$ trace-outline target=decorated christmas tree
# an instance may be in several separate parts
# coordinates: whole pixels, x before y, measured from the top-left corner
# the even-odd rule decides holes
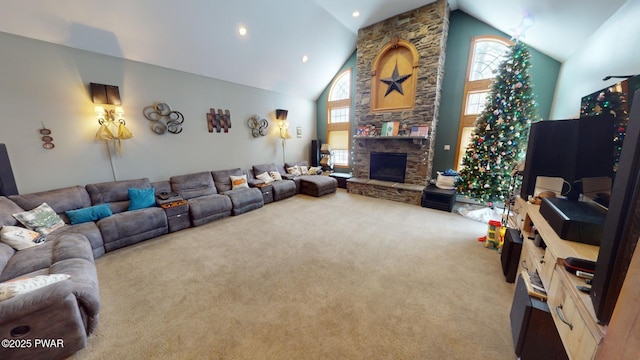
[[[484,109],[475,121],[475,130],[463,159],[463,166],[456,183],[458,193],[490,205],[496,202],[504,202],[508,197],[510,186],[517,186],[516,182],[512,183],[511,173],[517,163],[524,159],[527,146],[530,123],[539,120],[529,75],[530,61],[530,54],[525,44],[518,41],[510,48],[509,53],[497,69],[497,75],[491,87]]]

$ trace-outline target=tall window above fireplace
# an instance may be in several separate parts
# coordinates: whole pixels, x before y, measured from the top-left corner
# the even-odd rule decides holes
[[[405,182],[405,178],[407,154],[405,153],[370,152],[370,171],[369,178],[371,179],[403,183]]]

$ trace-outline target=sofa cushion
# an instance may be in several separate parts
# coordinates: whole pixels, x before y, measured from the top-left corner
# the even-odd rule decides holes
[[[212,171],[211,173],[218,193],[223,193],[233,189],[233,183],[231,179],[231,176],[241,177],[245,173],[239,168],[234,168],[236,169],[220,170]]]
[[[202,172],[196,173],[176,176],[172,176],[170,180],[172,191],[178,192],[178,193],[183,199],[188,200],[198,197],[217,194],[217,192],[211,172]]]
[[[103,237],[105,251],[110,251],[146,240],[168,233],[168,224],[166,215],[163,209],[159,207],[151,207],[149,208],[123,212],[100,220],[96,223]]]
[[[86,185],[86,189],[91,199],[91,205],[93,205],[109,203],[112,211],[115,214],[128,211],[129,205],[129,188],[136,188],[140,189],[145,188],[151,188],[151,184],[148,178],[140,178],[142,179],[127,180],[90,184]]]
[[[14,202],[8,198],[4,196],[0,196],[0,227],[7,225],[12,226],[18,224],[17,219],[11,214],[18,213],[25,210],[19,206]]]
[[[224,192],[224,194],[230,198],[232,203],[232,215],[239,215],[246,212],[257,209],[264,206],[264,198],[260,189],[246,187],[244,188],[238,188]]]
[[[137,188],[129,188],[128,191],[129,200],[130,200],[128,209],[129,211],[134,210],[142,209],[154,206],[156,205],[155,198],[155,190],[152,186],[148,188],[139,189]]]
[[[70,223],[65,213],[67,211],[87,207],[92,205],[91,200],[87,191],[83,186],[72,186],[69,187],[28,194],[18,195],[12,195],[8,198],[13,201],[20,207],[25,210],[30,210],[35,208],[45,202],[62,218],[65,223]]]
[[[157,194],[164,193],[168,193],[172,192],[171,187],[171,183],[167,180],[162,180],[164,181],[160,181],[152,182],[151,185],[154,189],[155,187],[155,193]]]
[[[283,167],[274,163],[254,165],[252,166],[254,174],[262,174],[266,172],[273,180],[270,184],[273,189],[273,199],[276,201],[292,196],[298,193],[298,187],[296,183],[290,179],[286,179],[281,175],[285,173]]]
[[[72,259],[81,259],[93,263],[93,256],[90,245],[86,238],[80,234],[67,234],[52,240],[48,239],[46,242],[36,247],[29,248],[15,252],[13,256],[9,259],[0,276],[0,282],[31,274],[49,273],[49,268],[55,263],[63,260]]]
[[[273,189],[273,193],[274,201],[278,201],[295,195],[297,194],[297,190],[296,183],[292,180],[283,180],[279,181],[275,181],[271,183]]]
[[[65,225],[65,224],[61,217],[46,203],[42,203],[41,205],[31,210],[13,214],[14,217],[27,228],[38,232],[42,234],[46,235],[59,228]]]
[[[67,225],[47,235],[47,240],[50,241],[54,240],[61,236],[68,234],[80,234],[86,238],[89,242],[95,259],[105,254],[104,243],[101,233],[96,223],[92,221],[74,225]]]
[[[108,216],[111,216],[112,214],[109,204],[101,204],[79,209],[66,211],[65,213],[69,219],[72,225],[79,224],[92,221],[96,221]]]
[[[16,250],[21,250],[35,246],[45,241],[45,237],[40,233],[22,227],[6,225],[0,229],[0,241],[12,247]]]
[[[278,172],[278,169],[275,163],[270,163],[266,164],[252,165],[254,175],[256,174],[260,174],[265,172],[269,173],[274,172]]]
[[[189,202],[189,211],[192,223],[195,226],[199,226],[212,221],[231,215],[232,209],[233,208],[231,200],[229,196],[218,194],[211,194],[213,195],[202,196],[190,199]]]
[[[10,258],[15,254],[16,250],[14,249],[10,246],[4,243],[0,243],[0,273],[1,275]]]

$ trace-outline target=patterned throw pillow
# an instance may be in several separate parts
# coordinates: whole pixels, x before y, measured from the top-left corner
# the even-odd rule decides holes
[[[295,166],[287,168],[287,173],[291,174],[295,176],[300,176],[301,174],[300,169],[298,165],[295,165]]]
[[[9,245],[16,250],[20,250],[32,247],[44,242],[45,238],[42,234],[22,227],[14,226],[7,226],[2,227],[0,230],[0,241]]]
[[[280,173],[276,171],[272,171],[269,173],[273,180],[276,181],[281,181],[282,179],[282,177]]]
[[[29,278],[14,280],[3,283],[0,284],[0,301],[2,301],[13,297],[16,295],[29,292],[57,282],[69,279],[71,275],[63,274],[52,274],[50,275],[41,275]]]
[[[63,226],[66,224],[46,202],[31,210],[19,213],[13,215],[19,222],[29,229],[36,231],[41,234],[46,235]]]
[[[317,175],[322,173],[322,168],[320,167],[309,167],[308,171],[309,175]]]
[[[301,175],[309,175],[309,173],[308,166],[300,166],[299,168]]]
[[[246,175],[239,176],[235,176],[231,175],[230,179],[232,186],[232,190],[240,188],[248,188],[247,178]]]
[[[256,176],[257,179],[262,180],[265,184],[269,184],[269,183],[274,181],[274,179],[266,172],[265,172]]]

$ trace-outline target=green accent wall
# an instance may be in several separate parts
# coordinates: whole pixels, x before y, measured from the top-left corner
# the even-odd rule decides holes
[[[433,172],[432,176],[435,177],[437,171],[443,171],[454,167],[459,123],[461,112],[465,79],[471,40],[474,36],[487,35],[498,35],[509,39],[510,36],[472,17],[461,11],[457,10],[451,13],[446,52],[445,71],[443,81],[442,94],[436,133]],[[539,117],[548,120],[551,108],[561,63],[529,46],[532,66],[530,71],[534,93],[538,106]],[[447,151],[443,150],[445,145],[450,145],[451,149]]]
[[[330,87],[337,76],[347,69],[351,69],[351,96],[352,102],[350,110],[352,117],[355,116],[356,80],[357,76],[356,71],[356,58],[357,51],[354,51],[352,54],[342,67],[336,74],[332,80],[321,94],[316,101],[317,136],[321,143],[326,142],[326,130],[327,108],[326,104]],[[335,172],[350,172],[351,170],[335,168]],[[355,121],[351,121],[351,134],[354,134]]]

